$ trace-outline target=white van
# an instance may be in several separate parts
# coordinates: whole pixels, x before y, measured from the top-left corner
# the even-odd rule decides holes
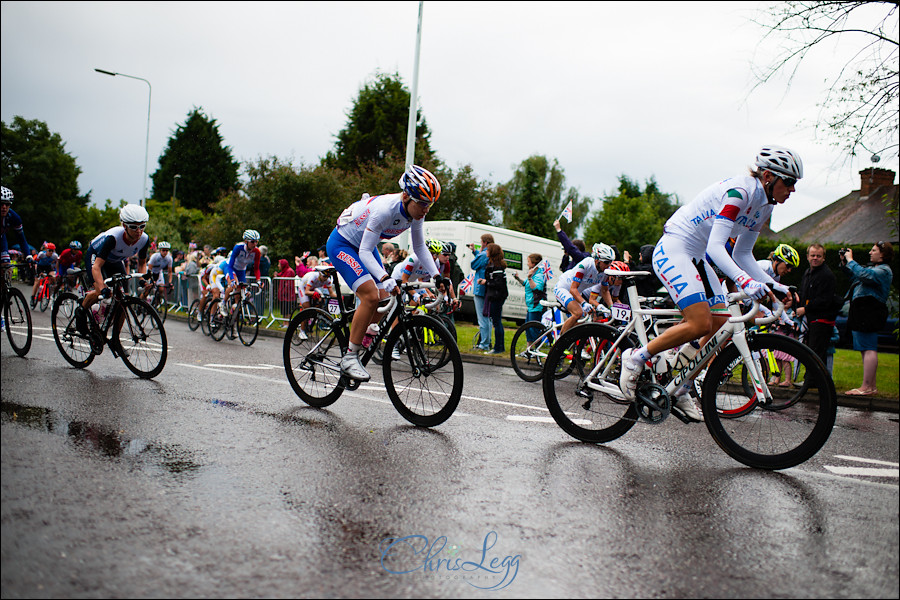
[[[507,275],[509,295],[502,312],[504,318],[522,321],[527,317],[524,296],[524,288],[516,282],[512,274],[517,273],[523,281],[528,268],[527,257],[533,253],[541,254],[544,259],[548,260],[553,272],[553,276],[547,287],[548,294],[552,294],[552,289],[560,275],[559,267],[563,254],[562,246],[556,238],[552,240],[520,232],[478,223],[450,221],[430,221],[426,219],[424,226],[425,237],[455,243],[459,266],[466,276],[472,271],[471,263],[474,258],[473,250],[466,246],[473,243],[476,251],[480,250],[482,234],[488,233],[492,235],[495,242],[501,246],[508,266]],[[410,250],[409,230],[390,241],[400,248]],[[474,314],[474,304],[470,296],[463,296],[463,313]]]

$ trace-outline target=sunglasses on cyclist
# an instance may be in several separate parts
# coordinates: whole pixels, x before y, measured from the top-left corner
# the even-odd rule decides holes
[[[780,177],[784,184],[787,188],[793,187],[796,184],[797,180],[796,178],[784,177]]]
[[[146,226],[146,222],[141,224],[125,224],[125,227],[130,230],[135,231],[140,230],[144,230]]]

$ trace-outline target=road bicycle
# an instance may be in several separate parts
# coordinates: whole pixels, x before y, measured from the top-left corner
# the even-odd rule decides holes
[[[55,295],[54,287],[54,277],[49,273],[44,273],[41,277],[38,284],[37,292],[31,300],[31,309],[40,308],[41,313],[46,311]]]
[[[451,315],[456,309],[445,296],[442,301],[436,301],[436,298],[419,299],[417,305],[407,304],[405,309],[412,314],[428,315],[440,321],[451,335],[458,347],[458,338],[455,323]],[[376,365],[381,365],[383,358],[383,348],[382,344],[377,344],[372,360]],[[425,330],[424,342],[427,344],[434,344],[436,340],[431,330]]]
[[[364,366],[369,363],[379,345],[383,343],[382,368],[385,388],[394,407],[405,419],[417,426],[432,427],[445,422],[453,413],[460,401],[463,383],[463,365],[459,350],[451,334],[440,321],[429,315],[413,314],[406,310],[409,291],[422,288],[435,288],[431,282],[411,282],[398,284],[399,294],[392,294],[377,311],[381,314],[378,332],[368,345],[360,349],[359,359]],[[359,381],[350,379],[341,373],[340,362],[348,347],[350,324],[356,309],[345,308],[336,271],[333,266],[317,266],[317,270],[334,277],[338,298],[331,301],[329,307],[331,313],[315,308],[304,309],[291,319],[284,338],[283,357],[286,374],[294,392],[310,406],[323,407],[333,404],[345,390],[356,390],[360,385]],[[427,306],[432,309],[445,299],[440,292],[436,301]]]
[[[250,284],[243,282],[238,282],[226,301],[225,310],[226,314],[222,315],[219,310],[214,310],[210,305],[219,303],[207,302],[207,319],[210,337],[217,341],[222,340],[227,333],[230,339],[239,338],[243,346],[251,346],[257,338],[259,327],[259,317],[254,302],[254,296],[258,295],[261,288],[255,283]]]
[[[169,290],[172,286],[165,284],[158,284],[154,276],[149,281],[145,283],[145,287],[148,291],[144,299],[149,304],[156,310],[163,322],[166,320],[168,307],[167,296]]]
[[[3,324],[11,347],[16,354],[21,357],[26,356],[31,346],[33,337],[32,320],[29,306],[24,294],[10,284],[10,270],[15,267],[9,264],[0,264],[2,271],[2,298],[0,298],[0,308],[2,312]]]
[[[209,335],[208,318],[210,308],[213,303],[211,290],[207,289],[203,294],[206,299],[202,312],[200,308],[201,299],[195,299],[191,304],[188,310],[188,326],[191,331],[195,331],[199,328],[202,328],[202,333]]]
[[[749,331],[744,324],[755,318],[760,305],[754,300],[748,314],[742,315],[740,301],[747,298],[742,292],[727,295],[727,321],[682,369],[672,370],[665,352],[640,375],[634,400],[626,399],[619,386],[622,352],[635,345],[633,333],[642,345],[648,341],[643,315],[672,316],[677,310],[641,309],[632,278],[650,273],[606,271],[608,275],[625,277],[631,315],[623,331],[601,324],[585,324],[574,328],[561,337],[548,354],[543,381],[543,392],[549,411],[561,428],[576,439],[596,443],[608,442],[625,434],[637,422],[661,423],[671,412],[687,423],[688,419],[672,406],[672,396],[685,380],[698,379],[702,382],[702,413],[709,433],[725,452],[743,464],[762,469],[785,469],[807,461],[825,444],[834,425],[837,405],[833,381],[819,357],[799,341],[777,334],[762,334]],[[783,353],[799,363],[804,382],[799,391],[769,386],[759,357],[770,351]],[[585,345],[591,340],[599,350],[587,360],[567,349]],[[571,375],[560,379],[549,375],[571,365]],[[780,304],[771,318],[757,320],[758,325],[775,320],[782,310]]]
[[[535,382],[542,379],[547,356],[552,345],[560,336],[560,332],[568,314],[561,307],[560,302],[553,300],[540,300],[540,305],[550,310],[552,315],[549,321],[528,321],[518,328],[513,336],[510,351],[510,356],[514,372],[523,380],[529,382]],[[585,323],[592,318],[590,314],[584,314],[577,324]],[[528,337],[533,337],[532,342],[528,341]]]
[[[51,313],[53,335],[58,348],[66,361],[77,368],[87,368],[108,344],[114,357],[119,357],[134,374],[145,379],[153,378],[163,370],[167,356],[167,340],[162,321],[155,309],[142,299],[127,295],[125,291],[128,280],[142,275],[117,274],[104,281],[111,291],[107,301],[101,300],[96,314],[81,307],[82,298],[68,291],[58,295]],[[84,313],[86,330],[78,330],[79,312]]]

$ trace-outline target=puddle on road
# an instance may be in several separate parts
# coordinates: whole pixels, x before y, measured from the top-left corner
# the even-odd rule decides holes
[[[194,459],[192,453],[175,444],[159,444],[140,439],[129,439],[120,432],[108,427],[79,421],[66,421],[57,411],[39,407],[32,407],[3,401],[0,405],[0,421],[65,436],[75,447],[105,457],[123,461],[146,472],[170,476],[179,481],[196,475],[203,466]]]

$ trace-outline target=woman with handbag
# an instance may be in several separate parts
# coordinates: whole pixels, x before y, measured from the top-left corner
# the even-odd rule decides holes
[[[852,333],[854,349],[861,352],[863,361],[863,384],[858,388],[850,390],[846,394],[856,396],[869,396],[877,393],[876,378],[878,362],[877,347],[878,332],[883,328],[888,316],[888,312],[886,304],[893,275],[889,264],[893,258],[893,245],[889,242],[877,242],[869,252],[870,264],[866,267],[859,265],[853,258],[852,249],[841,250],[841,266],[851,277],[850,305],[848,325]]]
[[[518,272],[514,273],[515,280],[525,288],[526,321],[540,321],[544,310],[539,301],[547,299],[545,274],[543,269],[538,268],[543,259],[541,254],[531,253],[527,259],[529,268],[524,281],[520,278]],[[529,343],[534,341],[539,333],[536,328],[528,328],[526,332],[526,338]]]
[[[484,312],[490,319],[494,332],[494,348],[486,354],[505,354],[505,342],[501,316],[503,304],[508,296],[508,290],[505,270],[507,266],[501,247],[495,243],[488,243],[486,249],[487,261],[484,278],[478,281],[486,288],[484,308]]]

